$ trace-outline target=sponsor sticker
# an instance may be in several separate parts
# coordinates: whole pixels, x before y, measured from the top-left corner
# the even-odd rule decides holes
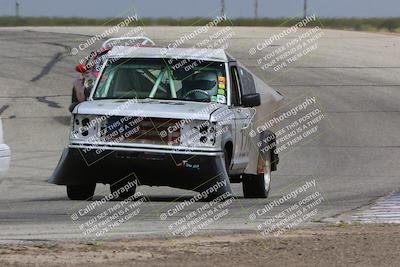
[[[226,103],[226,97],[223,95],[217,95],[217,102],[220,103],[224,103],[222,104]]]

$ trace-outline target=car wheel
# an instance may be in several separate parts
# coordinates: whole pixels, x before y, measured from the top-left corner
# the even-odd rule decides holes
[[[92,198],[94,194],[96,186],[96,184],[84,184],[82,185],[67,185],[67,194],[70,200],[88,200]]]
[[[76,94],[75,88],[72,89],[72,94],[71,103],[75,103],[79,102],[77,97]]]
[[[267,198],[270,190],[271,182],[271,164],[269,158],[266,160],[264,173],[255,175],[253,174],[243,174],[242,179],[243,193],[245,198]]]
[[[204,200],[209,202],[212,201],[221,196],[227,192],[226,190],[230,190],[230,186],[226,186],[228,187],[222,187],[215,191],[209,194],[208,195]],[[229,183],[229,176],[228,172],[231,158],[229,153],[225,148],[224,150],[224,166],[226,171],[228,175],[227,180],[226,180],[228,185]],[[202,184],[201,188],[199,188],[199,192],[203,192],[203,191],[208,189],[213,186],[214,186],[214,180],[216,183],[216,180],[212,179],[212,180],[207,182],[207,183]]]
[[[134,195],[136,191],[136,185],[132,186],[128,186],[130,187],[126,190],[121,190],[124,186],[128,185],[128,182],[130,181],[122,181],[111,184],[110,185],[110,190],[114,197],[113,199],[116,200],[124,200],[130,197],[134,196]],[[131,181],[132,183],[130,184],[133,184],[133,182]],[[119,192],[122,191],[124,192]]]
[[[231,161],[230,156],[227,150],[228,149],[224,149],[224,159],[226,172],[228,173],[229,169],[230,161]]]

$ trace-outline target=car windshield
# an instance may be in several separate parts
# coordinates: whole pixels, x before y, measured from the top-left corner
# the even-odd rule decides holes
[[[92,99],[130,99],[134,98],[141,99],[151,98],[156,99],[179,100],[206,102],[226,103],[226,77],[224,63],[216,62],[194,60],[180,59],[122,59],[116,60],[110,59],[101,76]]]

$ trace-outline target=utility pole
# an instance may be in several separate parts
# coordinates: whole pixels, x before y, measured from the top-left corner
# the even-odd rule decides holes
[[[15,13],[16,17],[19,17],[19,8],[20,4],[19,4],[18,0],[15,0]]]
[[[254,18],[257,19],[258,17],[258,0],[254,0]]]
[[[304,0],[304,18],[308,17],[307,16],[307,0]]]
[[[225,1],[223,0],[221,0],[221,6],[220,13],[221,11],[221,16],[224,16],[225,14]]]

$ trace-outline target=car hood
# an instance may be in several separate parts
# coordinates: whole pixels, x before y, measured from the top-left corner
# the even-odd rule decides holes
[[[112,100],[100,100],[86,101],[81,103],[75,107],[72,113],[77,114],[99,115],[120,116],[134,116],[132,117],[140,116],[144,117],[167,118],[185,119],[208,120],[213,112],[225,106],[217,103],[205,103],[184,101],[162,100],[149,99],[139,100],[128,100],[114,99]]]

